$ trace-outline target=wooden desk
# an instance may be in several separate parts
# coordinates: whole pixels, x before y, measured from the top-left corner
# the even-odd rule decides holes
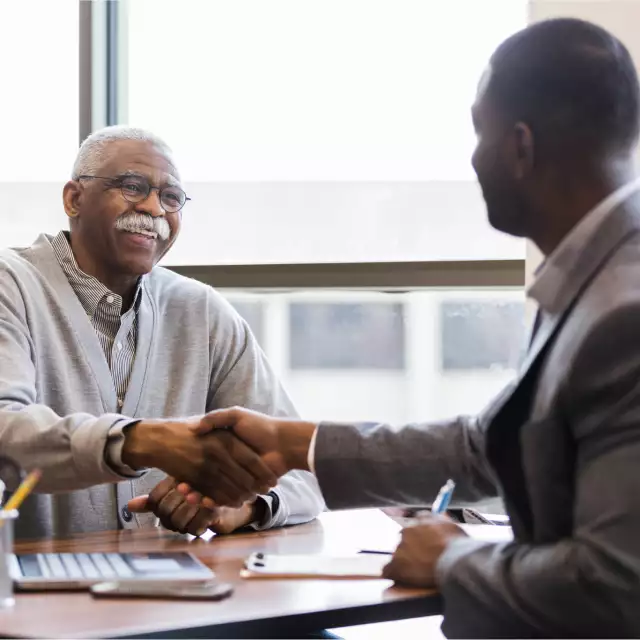
[[[18,544],[16,550],[23,553],[44,552],[65,552],[189,550],[214,570],[220,579],[235,584],[235,592],[231,598],[218,602],[205,602],[133,599],[95,600],[87,593],[49,592],[17,595],[15,608],[0,611],[0,637],[59,637],[70,638],[113,637],[216,638],[300,635],[314,630],[436,614],[441,612],[441,600],[435,593],[422,590],[396,588],[387,580],[243,580],[238,576],[244,560],[253,551],[284,553],[351,553],[369,545],[378,547],[391,544],[397,535],[397,525],[378,510],[363,510],[326,513],[317,521],[295,527],[199,540],[158,529],[117,531],[92,534],[61,541],[49,540]]]

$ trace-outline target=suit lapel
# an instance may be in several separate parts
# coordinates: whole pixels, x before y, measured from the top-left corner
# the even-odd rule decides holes
[[[575,261],[562,276],[563,280],[551,309],[544,311],[547,317],[541,324],[531,344],[516,381],[494,409],[487,428],[487,456],[500,481],[517,538],[526,541],[533,533],[533,520],[522,461],[520,442],[520,430],[529,418],[539,375],[546,357],[569,314],[591,282],[621,246],[640,230],[640,196],[635,196],[608,215],[578,255]]]

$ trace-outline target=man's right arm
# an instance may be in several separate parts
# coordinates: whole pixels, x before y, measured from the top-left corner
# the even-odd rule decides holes
[[[47,492],[78,490],[96,484],[117,482],[123,478],[106,463],[104,452],[109,431],[124,418],[118,414],[107,414],[97,417],[84,412],[61,416],[47,406],[37,403],[35,347],[28,328],[23,301],[13,282],[3,282],[0,298],[0,452],[16,460],[26,469],[40,468],[43,474],[37,490]]]
[[[36,354],[26,318],[25,306],[15,282],[3,277],[0,289],[0,451],[15,460],[26,470],[38,468],[43,472],[37,491],[47,493],[80,490],[93,485],[118,482],[127,477],[121,475],[108,463],[107,450],[110,434],[126,421],[132,424],[125,429],[122,447],[122,462],[133,469],[155,467],[191,484],[215,499],[222,498],[228,503],[239,503],[276,484],[277,479],[255,453],[228,433],[218,433],[214,439],[196,438],[187,427],[199,419],[183,421],[134,421],[119,414],[93,415],[81,412],[61,416],[49,407],[38,403],[36,379]]]
[[[368,423],[322,423],[318,425],[304,421],[271,417],[241,408],[215,411],[205,416],[194,432],[205,434],[212,429],[226,427],[262,456],[263,460],[280,476],[293,469],[314,470],[328,507],[334,509],[400,504],[420,506],[430,503],[443,483],[450,478],[456,481],[456,499],[464,501],[474,501],[497,495],[496,480],[485,457],[484,428],[502,400],[502,394],[482,415],[475,419],[463,418],[447,422],[407,425],[399,429],[382,424]]]
[[[479,418],[462,418],[447,422],[406,425],[400,429],[376,423],[345,424],[321,423],[316,433],[313,454],[313,467],[329,509],[355,508],[368,506],[403,505],[421,506],[430,503],[446,480],[450,478],[456,482],[455,501],[471,502],[497,495],[495,480],[484,455],[484,435]]]

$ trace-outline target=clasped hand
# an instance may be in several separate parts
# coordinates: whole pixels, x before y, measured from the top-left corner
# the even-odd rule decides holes
[[[277,484],[277,478],[293,468],[304,468],[306,452],[315,425],[275,419],[252,411],[237,408],[212,412],[200,418],[182,421],[142,421],[129,430],[123,451],[123,461],[135,467],[157,467],[171,476],[158,485],[149,496],[140,496],[129,503],[131,512],[153,512],[167,528],[199,535],[208,528],[220,533],[226,533],[259,519],[263,502],[255,499],[257,495],[266,493]],[[282,438],[286,432],[294,438]]]
[[[254,449],[237,437],[230,430],[203,425],[208,416],[188,420],[164,421],[142,421],[130,427],[126,434],[122,455],[123,462],[134,468],[158,468],[179,481],[186,482],[194,489],[211,498],[216,505],[240,508],[246,501],[254,499],[257,494],[266,493],[277,484],[278,476]]]

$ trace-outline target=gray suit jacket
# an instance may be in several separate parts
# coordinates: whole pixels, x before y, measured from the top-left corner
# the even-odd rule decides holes
[[[457,481],[456,498],[472,501],[500,493],[504,497],[515,535],[514,543],[490,544],[468,539],[453,542],[438,563],[439,584],[445,600],[444,633],[456,637],[640,637],[640,200],[637,196],[607,216],[581,253],[561,285],[560,303],[535,340],[516,381],[497,398],[482,416],[441,423],[408,425],[399,430],[376,424],[326,424],[318,430],[315,454],[316,473],[329,508],[430,502],[442,483],[450,477]]]

